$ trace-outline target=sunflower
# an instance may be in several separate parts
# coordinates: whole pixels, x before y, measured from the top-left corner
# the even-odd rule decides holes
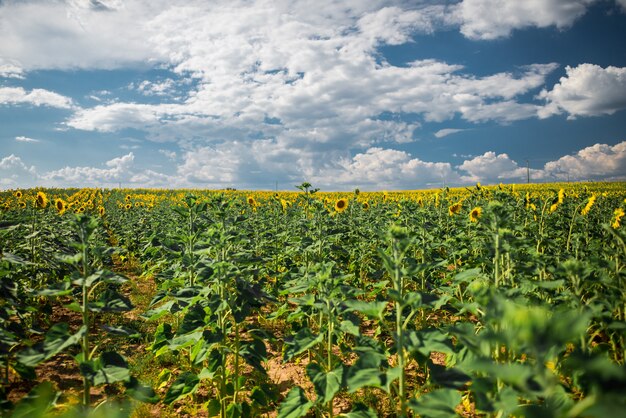
[[[55,206],[60,216],[66,212],[67,208],[67,203],[63,200],[60,198],[59,198],[55,200]]]
[[[368,210],[370,207],[369,203],[366,201],[365,200],[362,204],[363,210]]]
[[[616,229],[620,227],[621,223],[621,219],[625,214],[624,210],[621,208],[616,208],[614,212],[614,219],[611,225],[613,229]]]
[[[257,204],[253,196],[248,196],[247,198],[247,202],[250,206],[254,207]]]
[[[480,207],[476,207],[472,209],[469,215],[469,217],[471,222],[477,222],[480,217],[481,217],[482,213],[482,208]]]
[[[549,210],[550,213],[553,213],[557,209],[559,205],[558,202],[553,204],[552,204]]]
[[[22,198],[23,197],[23,193],[21,191],[17,190],[14,194],[14,196],[18,199]]]
[[[103,206],[99,206],[98,208],[98,212],[101,217],[104,216],[105,212],[105,208]]]
[[[564,200],[565,194],[565,192],[563,188],[561,188],[558,193],[558,204],[562,204]]]
[[[289,206],[290,206],[290,202],[284,199],[280,199],[280,203],[283,211],[286,211]]]
[[[37,207],[43,209],[47,208],[48,203],[48,199],[45,193],[41,191],[37,193],[35,201]]]
[[[459,213],[461,210],[462,206],[461,202],[458,202],[454,204],[449,206],[449,216],[452,216]]]
[[[581,215],[585,216],[586,215],[588,214],[591,208],[594,204],[596,199],[596,195],[594,194],[592,194],[592,195],[589,199],[586,205],[581,211]]]
[[[334,208],[336,212],[343,212],[348,206],[348,200],[344,198],[341,198],[335,202]]]
[[[21,209],[25,209],[27,205],[26,206],[26,202],[22,201],[21,200],[18,204],[18,207]]]
[[[128,210],[132,208],[132,204],[131,203],[127,203],[125,206],[125,209]]]

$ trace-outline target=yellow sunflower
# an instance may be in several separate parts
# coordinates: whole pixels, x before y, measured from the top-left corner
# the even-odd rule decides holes
[[[366,201],[365,200],[362,204],[362,206],[364,210],[368,210],[370,207],[369,203]]]
[[[55,200],[55,207],[60,215],[64,214],[66,212],[67,208],[67,204],[63,199],[59,198]]]
[[[23,194],[21,191],[17,190],[14,194],[14,196],[18,199],[22,198]]]
[[[478,219],[481,217],[482,213],[482,208],[480,207],[476,207],[472,209],[469,215],[470,221],[473,222],[478,222]]]
[[[341,198],[335,202],[334,208],[336,212],[343,212],[348,206],[348,200],[344,198]]]
[[[45,193],[41,191],[37,193],[35,201],[37,207],[43,209],[47,207],[49,201]]]
[[[103,206],[99,206],[98,208],[98,212],[101,217],[104,216],[105,212],[105,208]]]
[[[132,204],[131,203],[127,203],[125,206],[125,209],[128,210],[132,208]]]
[[[614,212],[614,219],[611,225],[613,229],[618,229],[621,225],[621,219],[625,214],[624,210],[621,208],[617,208]]]
[[[585,216],[586,215],[587,215],[594,204],[596,199],[596,195],[594,194],[592,194],[592,195],[589,199],[586,205],[581,211],[581,215]]]
[[[458,202],[454,204],[449,206],[449,216],[452,216],[459,213],[461,211],[462,207],[462,206],[461,202]]]
[[[248,196],[247,199],[247,203],[251,206],[253,207],[256,206],[256,202],[253,196]]]

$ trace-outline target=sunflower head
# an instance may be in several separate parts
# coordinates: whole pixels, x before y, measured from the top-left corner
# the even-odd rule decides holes
[[[99,206],[98,208],[98,212],[100,216],[104,216],[105,212],[105,208],[103,206]]]
[[[253,196],[248,196],[247,198],[247,202],[250,206],[254,207],[257,204]]]
[[[461,211],[462,205],[460,202],[458,202],[454,204],[449,206],[449,216],[453,216],[457,214]]]
[[[55,200],[55,207],[60,215],[62,215],[67,209],[67,203],[63,200],[59,198]]]
[[[611,225],[613,229],[618,229],[621,225],[621,221],[622,217],[626,214],[622,208],[616,208],[614,212],[614,217],[613,221]]]
[[[26,207],[26,202],[22,201],[21,200],[18,204],[18,207],[21,209],[25,209]]]
[[[22,198],[23,197],[23,193],[19,190],[17,190],[14,194],[14,196],[18,199]]]
[[[370,207],[369,203],[366,201],[365,200],[362,204],[362,206],[364,210],[368,210]]]
[[[124,206],[126,210],[128,210],[132,208],[132,204],[130,203],[126,203],[126,205]]]
[[[36,207],[43,209],[47,208],[48,203],[48,199],[45,193],[41,191],[37,193],[35,200]]]
[[[348,206],[348,200],[344,198],[341,198],[335,202],[334,208],[336,212],[343,212]]]
[[[469,215],[469,217],[471,222],[478,222],[478,219],[481,217],[482,213],[482,208],[480,207],[474,207],[476,208],[472,209]]]

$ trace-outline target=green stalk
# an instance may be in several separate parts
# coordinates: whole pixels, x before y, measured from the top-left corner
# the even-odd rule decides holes
[[[83,272],[82,293],[82,315],[83,325],[87,328],[82,339],[83,361],[87,362],[91,360],[91,355],[89,347],[89,322],[88,299],[89,293],[87,287],[87,278],[89,274],[88,267],[88,252],[86,232],[84,226],[81,224],[80,235],[82,243],[82,268]],[[90,383],[87,376],[83,376],[83,404],[86,408],[90,403]]]
[[[399,388],[400,410],[399,416],[403,417],[407,416],[406,394],[405,383],[405,361],[403,327],[402,318],[402,306],[400,302],[396,301],[395,303],[396,317],[397,350],[398,360],[398,366],[400,369]],[[394,272],[394,285],[395,289],[398,293],[400,300],[403,296],[403,282],[399,264],[400,262],[400,257],[395,243],[394,242],[393,257],[395,265]]]
[[[328,321],[327,346],[327,373],[332,370],[332,345],[333,327],[333,323],[334,319],[331,314],[330,299],[329,301],[328,297],[326,302],[328,311]],[[328,407],[328,412],[329,418],[333,418],[333,399],[330,399]]]

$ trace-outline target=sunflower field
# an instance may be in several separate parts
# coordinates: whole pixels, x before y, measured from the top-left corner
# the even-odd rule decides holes
[[[492,186],[401,192],[323,192],[304,182],[292,192],[251,192],[231,190],[37,189],[0,191],[0,415],[8,417],[147,417],[151,416],[288,417],[622,417],[626,410],[626,183],[580,183]]]

